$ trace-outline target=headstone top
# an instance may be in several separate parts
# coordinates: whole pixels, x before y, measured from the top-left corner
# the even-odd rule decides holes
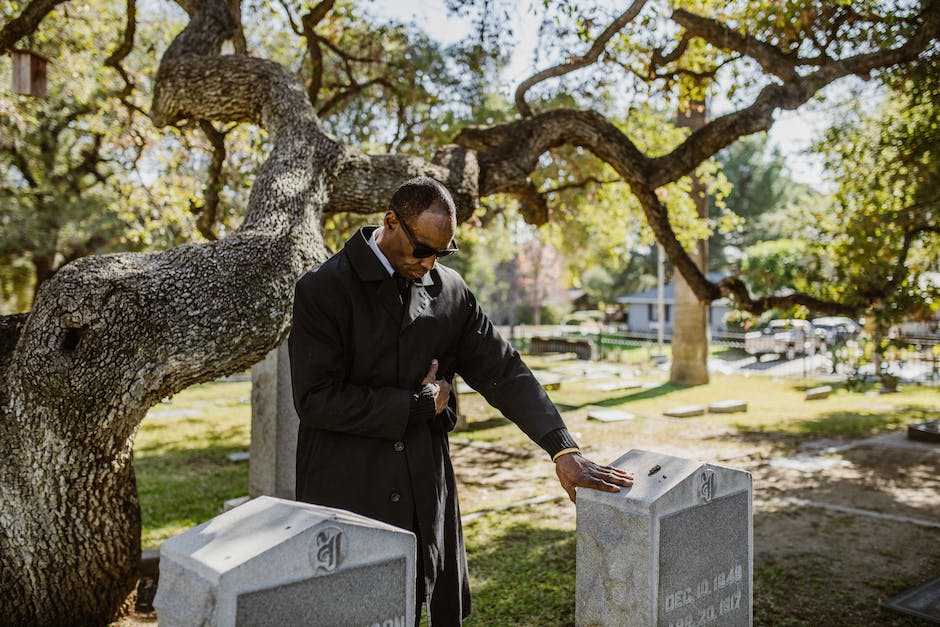
[[[298,502],[290,502],[272,497],[261,496],[220,515],[213,519],[187,532],[171,538],[163,543],[160,550],[178,555],[183,554],[207,568],[220,574],[232,570],[260,555],[290,537],[300,534],[313,527],[329,523],[400,532],[396,527],[346,511],[326,508]]]
[[[702,462],[639,449],[634,449],[614,461],[611,466],[627,471],[634,476],[634,485],[629,488],[622,488],[617,494],[587,489],[578,489],[578,499],[607,502],[620,508],[638,510],[648,508],[668,495],[671,502],[666,508],[670,510],[708,502],[715,497],[750,489],[750,474],[717,466]],[[717,474],[728,474],[735,479],[731,483],[727,480],[717,481]],[[684,484],[686,488],[677,492],[676,488]]]

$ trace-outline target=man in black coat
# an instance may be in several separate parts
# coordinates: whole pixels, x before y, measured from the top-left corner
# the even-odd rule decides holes
[[[577,485],[615,492],[633,479],[618,469],[596,465],[583,457],[553,404],[519,356],[497,332],[457,272],[436,263],[436,259],[455,252],[456,208],[445,186],[427,177],[404,182],[394,195],[381,227],[365,227],[352,236],[340,252],[302,277],[296,284],[292,326],[289,342],[294,401],[300,420],[297,449],[296,498],[301,501],[345,509],[413,531],[418,539],[418,604],[426,599],[433,624],[456,625],[471,611],[460,515],[447,438],[456,421],[456,398],[451,384],[456,373],[544,449],[555,460],[557,476],[573,501]]]

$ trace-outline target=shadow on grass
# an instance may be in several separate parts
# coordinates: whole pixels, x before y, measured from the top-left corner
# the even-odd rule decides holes
[[[246,446],[233,446],[227,443],[240,440],[247,440],[246,429],[244,425],[235,425],[224,429],[217,426],[207,429],[201,427],[206,424],[206,418],[197,418],[187,424],[169,423],[165,426],[161,425],[148,424],[149,435],[147,444],[138,440],[135,444],[135,455],[142,459],[154,455],[159,456],[170,452],[190,450],[187,443],[192,441],[184,435],[170,441],[156,436],[163,430],[175,435],[182,427],[189,427],[194,425],[199,429],[198,438],[199,443],[207,443],[212,445],[208,448],[222,448],[226,446],[239,450],[244,450]]]
[[[925,421],[936,415],[927,408],[916,406],[900,406],[889,409],[864,411],[840,411],[824,413],[813,419],[792,422],[775,428],[771,426],[755,431],[746,423],[735,424],[739,437],[747,441],[768,441],[772,443],[785,442],[795,444],[807,439],[830,438],[857,439],[889,431],[907,424]],[[726,434],[721,437],[733,437]]]
[[[713,357],[727,361],[738,360],[746,358],[751,355],[742,349],[730,347],[726,347],[710,354],[710,357]]]
[[[673,392],[685,390],[693,386],[682,385],[666,383],[653,388],[643,389],[631,394],[627,394],[619,397],[608,399],[590,404],[606,407],[614,406],[629,402],[637,401],[655,398],[667,395]]]
[[[522,523],[513,523],[500,530],[496,536],[480,541],[472,528],[467,535],[469,569],[472,577],[473,612],[464,625],[526,625],[557,626],[574,624],[575,574],[575,532],[553,529],[547,529]],[[499,525],[499,517],[491,517],[473,523],[479,530],[482,525]],[[537,510],[531,510],[531,515],[537,515]]]

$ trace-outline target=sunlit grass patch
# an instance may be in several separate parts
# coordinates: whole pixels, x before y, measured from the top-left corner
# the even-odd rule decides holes
[[[195,386],[181,392],[168,402],[161,403],[151,409],[141,426],[135,441],[135,464],[143,525],[142,540],[143,548],[156,548],[164,540],[217,515],[226,500],[245,495],[248,490],[248,463],[228,461],[227,454],[248,450],[250,439],[250,382],[214,382]]]

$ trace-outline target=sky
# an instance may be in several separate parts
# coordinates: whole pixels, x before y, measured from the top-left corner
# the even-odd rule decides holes
[[[805,105],[796,111],[778,111],[769,134],[771,144],[779,147],[785,157],[791,177],[796,181],[808,184],[822,191],[833,188],[834,183],[825,177],[821,158],[808,152],[811,144],[829,126],[832,113],[831,108]],[[473,36],[471,25],[466,21],[449,13],[442,0],[375,0],[369,4],[369,14],[414,23],[444,44],[454,43],[464,38]],[[514,89],[520,82],[542,68],[532,64],[534,50],[537,44],[538,23],[533,14],[521,10],[515,17],[515,22],[512,26],[517,39],[515,50],[505,74],[506,83]],[[829,90],[843,89],[836,86]]]

